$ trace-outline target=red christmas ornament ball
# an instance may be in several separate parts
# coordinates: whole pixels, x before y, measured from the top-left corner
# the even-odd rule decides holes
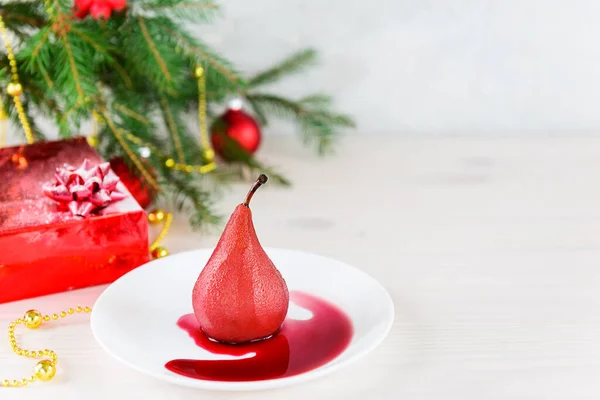
[[[226,151],[226,141],[223,137],[223,135],[236,142],[243,149],[251,154],[255,153],[260,145],[262,137],[259,125],[252,116],[244,112],[239,101],[233,101],[230,105],[227,111],[215,121],[211,129],[211,142],[216,154],[226,160],[232,160],[233,156]]]
[[[145,209],[154,202],[156,195],[156,191],[151,186],[147,184],[145,178],[139,174],[137,170],[132,170],[121,157],[116,157],[110,160],[111,168],[120,179],[141,207]],[[154,175],[153,170],[147,166],[145,167]]]
[[[102,18],[106,19],[110,18],[112,12],[123,10],[127,4],[126,0],[74,0],[73,13],[78,19],[85,19],[90,13],[93,18],[98,20]]]

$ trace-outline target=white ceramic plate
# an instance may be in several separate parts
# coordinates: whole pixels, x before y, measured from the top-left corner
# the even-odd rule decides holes
[[[282,274],[286,281],[290,291],[300,291],[322,298],[345,312],[352,322],[354,331],[350,344],[339,356],[321,367],[295,376],[259,381],[229,382],[193,379],[173,373],[165,368],[165,363],[173,359],[198,359],[233,358],[229,356],[218,356],[210,353],[197,346],[186,332],[175,326],[179,316],[192,312],[191,299],[192,288],[200,272],[212,253],[212,249],[202,249],[173,255],[150,262],[128,273],[107,288],[96,301],[91,317],[91,325],[95,338],[106,351],[120,361],[139,371],[172,383],[212,390],[264,390],[307,381],[334,371],[360,358],[376,347],[386,336],[392,325],[394,314],[393,304],[386,290],[375,280],[363,272],[333,259],[298,251],[270,248],[264,248]],[[312,314],[292,303],[287,318],[308,319]]]

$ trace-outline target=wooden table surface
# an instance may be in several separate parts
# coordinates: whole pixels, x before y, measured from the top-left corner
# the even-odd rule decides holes
[[[393,329],[383,344],[356,364],[309,383],[274,391],[239,393],[213,393],[175,386],[135,372],[104,353],[93,339],[86,315],[70,318],[19,337],[25,347],[56,349],[61,360],[57,378],[49,383],[36,383],[25,389],[0,389],[0,398],[69,400],[118,398],[171,399],[376,399],[455,399],[459,400],[530,399],[599,399],[600,386],[600,138],[559,136],[550,138],[345,138],[336,156],[318,160],[293,138],[267,138],[261,156],[284,171],[296,185],[288,190],[270,185],[261,190],[253,205],[256,228],[264,245],[299,249],[331,256],[359,267],[383,283],[394,298],[396,317]],[[91,305],[104,287],[94,288],[0,305],[0,323],[2,327],[31,307],[50,313],[78,304]],[[215,245],[218,235],[191,233],[182,215],[164,244],[173,252]],[[0,333],[0,379],[30,376],[35,361],[10,354],[4,327]],[[227,215],[245,194],[246,185],[231,187],[219,202],[219,209]]]

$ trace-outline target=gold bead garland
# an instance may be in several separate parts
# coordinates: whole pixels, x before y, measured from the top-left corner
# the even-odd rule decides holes
[[[157,224],[161,222],[165,219],[166,215],[166,213],[161,209],[155,209],[148,214],[148,222],[153,225]]]
[[[203,155],[208,162],[206,167],[211,166],[213,170],[215,166],[214,159],[215,154],[210,142],[208,135],[206,119],[207,110],[206,95],[206,75],[204,70],[201,66],[197,66],[195,70],[195,77],[197,78],[198,86],[198,109],[200,136],[200,141],[201,145],[204,150]]]
[[[34,137],[21,101],[20,96],[23,90],[19,80],[18,70],[16,60],[9,39],[7,30],[1,15],[0,16],[0,33],[2,36],[5,46],[11,69],[12,76],[12,80],[7,87],[7,92],[13,99],[19,120],[25,133],[26,139],[28,144],[32,144],[34,141]]]
[[[210,163],[201,165],[196,165],[181,163],[177,163],[173,158],[167,158],[165,162],[166,167],[190,173],[194,172],[198,173],[203,174],[210,172],[216,168],[216,164],[212,160]],[[128,132],[124,131],[121,133],[129,140],[139,146],[147,147],[149,149],[154,153],[161,156],[161,151],[151,144],[144,141],[138,137]],[[92,139],[92,142],[95,144],[97,139]]]
[[[162,258],[168,256],[169,254],[168,250],[166,248],[162,247],[158,246],[160,247],[156,247],[152,252],[152,257],[155,259]]]
[[[170,253],[163,247],[158,247],[162,241],[167,235],[171,225],[173,217],[172,213],[167,213],[160,209],[158,209],[150,212],[148,216],[148,221],[152,224],[157,224],[164,221],[163,227],[157,237],[154,241],[150,246],[150,251],[153,258],[161,258],[166,256]]]
[[[5,140],[6,134],[6,121],[8,116],[7,115],[2,99],[0,97],[0,147],[4,147]]]
[[[55,376],[58,359],[57,353],[50,349],[36,350],[32,350],[24,349],[18,345],[15,335],[15,327],[22,324],[29,329],[36,329],[44,323],[78,313],[90,313],[92,308],[79,306],[75,308],[70,308],[66,311],[62,311],[58,314],[46,315],[42,315],[38,310],[28,310],[21,319],[19,318],[9,324],[8,331],[8,338],[11,349],[15,354],[32,358],[39,358],[48,357],[38,362],[34,368],[34,373],[29,377],[18,380],[14,379],[10,380],[7,379],[0,381],[0,386],[7,387],[23,387],[37,380],[44,381],[49,381]]]
[[[7,93],[11,96],[20,96],[22,93],[22,86],[20,83],[16,83],[12,82],[8,84],[7,89]]]

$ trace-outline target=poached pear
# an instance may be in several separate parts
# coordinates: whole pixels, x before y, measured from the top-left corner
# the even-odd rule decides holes
[[[256,234],[249,205],[251,198],[259,187],[267,181],[268,177],[262,173],[251,188],[244,202],[235,208],[212,254],[193,287],[192,302],[195,316],[201,328],[208,337],[220,342],[240,343],[267,338],[277,333],[287,314],[289,303],[289,292],[285,281],[261,245]]]

